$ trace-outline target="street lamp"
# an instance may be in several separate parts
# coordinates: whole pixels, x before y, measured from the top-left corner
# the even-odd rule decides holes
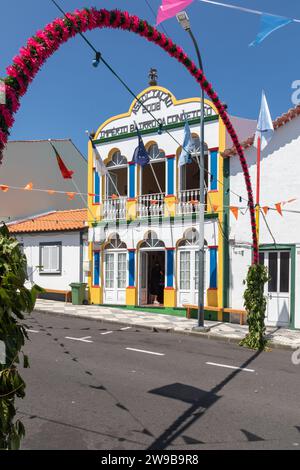
[[[199,225],[199,257],[198,264],[199,262],[198,281],[198,325],[197,329],[204,330],[204,223],[205,205],[204,170],[205,166],[204,145],[204,92],[201,86],[201,105],[200,128],[200,194]],[[203,72],[203,68],[201,56],[197,42],[191,29],[189,18],[185,10],[177,14],[176,16],[179,23],[182,27],[190,36],[194,45],[199,63],[199,67]]]

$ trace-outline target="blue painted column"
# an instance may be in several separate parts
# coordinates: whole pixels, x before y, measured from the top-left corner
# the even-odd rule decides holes
[[[92,285],[95,286],[100,286],[100,251],[94,251],[93,254],[93,280]]]
[[[167,276],[166,282],[167,280],[166,287],[169,288],[173,288],[174,286],[174,263],[175,249],[173,248],[168,248],[167,250],[166,248],[167,260],[167,269],[166,278]]]
[[[129,186],[128,197],[131,198],[135,198],[136,194],[136,180],[135,176],[136,170],[136,165],[134,162],[130,162],[128,163],[129,173]]]
[[[175,159],[175,155],[168,155],[170,156],[166,156],[167,166],[167,195],[174,195],[174,179]]]
[[[210,246],[212,247],[209,247],[210,261],[210,277],[209,288],[217,288],[217,255],[218,247],[214,246]]]
[[[210,170],[209,168],[210,174],[210,190],[215,192],[218,188],[218,148],[213,148],[215,149],[210,149]]]
[[[93,170],[93,192],[95,195],[93,198],[93,204],[99,204],[100,202],[100,191],[101,187],[100,182],[100,177],[95,168]]]
[[[135,285],[135,249],[130,250],[130,249],[128,250],[129,258],[128,268],[129,274],[129,282],[128,286],[130,287],[134,287]]]

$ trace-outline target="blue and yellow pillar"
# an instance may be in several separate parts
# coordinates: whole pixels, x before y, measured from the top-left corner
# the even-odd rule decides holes
[[[126,289],[126,305],[133,306],[137,305],[136,304],[136,281],[135,277],[136,261],[136,249],[128,249],[128,286]]]
[[[174,281],[175,259],[175,248],[171,247],[166,249],[166,285],[164,291],[164,307],[176,307],[176,293],[174,285]]]

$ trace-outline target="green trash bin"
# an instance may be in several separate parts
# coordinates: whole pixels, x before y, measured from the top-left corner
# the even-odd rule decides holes
[[[82,305],[85,299],[85,295],[86,283],[71,283],[70,286],[72,290],[72,304],[75,305]]]

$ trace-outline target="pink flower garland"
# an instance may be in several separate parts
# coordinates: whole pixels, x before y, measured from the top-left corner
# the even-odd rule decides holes
[[[26,92],[29,85],[41,67],[52,54],[66,41],[80,32],[104,27],[117,28],[134,32],[163,48],[171,57],[175,58],[186,67],[214,103],[238,153],[244,175],[249,204],[253,244],[253,257],[254,263],[258,263],[258,248],[254,204],[251,182],[247,163],[236,133],[225,109],[211,85],[207,80],[203,72],[188,57],[181,47],[174,44],[172,40],[140,18],[125,12],[91,8],[91,9],[76,10],[72,13],[68,13],[65,18],[58,18],[46,26],[43,31],[38,31],[35,36],[29,39],[26,46],[20,49],[20,54],[13,59],[13,65],[7,67],[6,90],[7,104],[0,106],[0,122],[4,123],[0,128],[0,163],[2,158],[2,152],[7,142],[9,131],[14,121],[13,114],[19,109],[19,100]]]

